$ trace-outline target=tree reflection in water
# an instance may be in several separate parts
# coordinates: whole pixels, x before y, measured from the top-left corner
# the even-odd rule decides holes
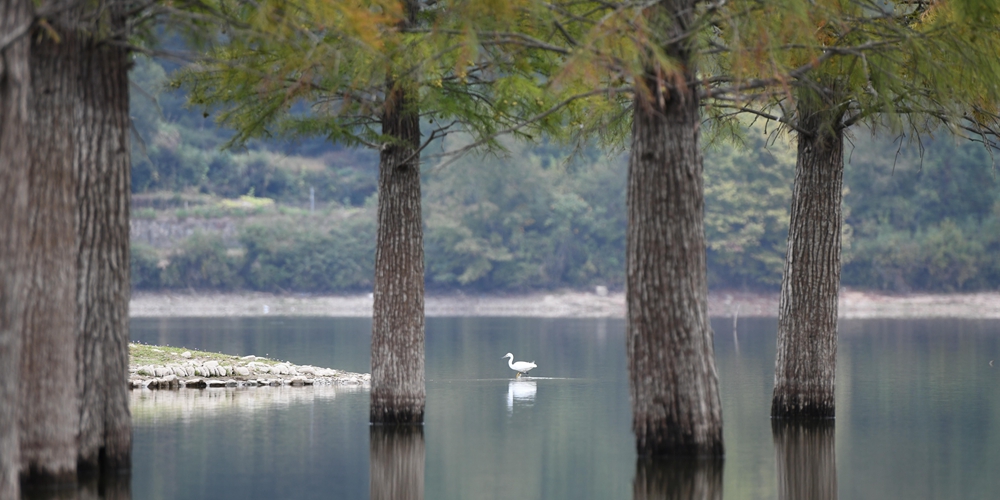
[[[74,486],[54,488],[42,485],[28,486],[22,490],[22,500],[131,500],[131,477],[127,472],[119,475],[81,477]]]
[[[633,500],[667,499],[672,500],[722,500],[723,459],[717,458],[681,458],[661,459],[638,457],[636,464],[636,472],[633,485]]]
[[[422,425],[370,425],[370,500],[422,500],[424,495],[425,446]]]
[[[776,419],[772,421],[772,432],[777,465],[779,499],[784,500],[804,499],[821,500],[836,500],[838,496],[834,433],[834,420],[830,419],[808,422],[799,422]]]

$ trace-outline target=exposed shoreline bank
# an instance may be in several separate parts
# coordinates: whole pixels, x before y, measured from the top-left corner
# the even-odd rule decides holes
[[[354,386],[367,388],[370,384],[370,375],[307,365],[296,365],[253,355],[241,356],[220,354],[167,346],[155,346],[131,343],[129,347],[129,384],[131,389],[230,388],[298,386]]]
[[[231,316],[245,317],[268,316],[371,317],[372,299],[369,294],[339,295],[274,294],[255,292],[228,293],[210,292],[180,292],[160,293],[138,292],[133,294],[130,309],[130,317],[208,317]],[[430,317],[452,316],[622,318],[626,312],[624,292],[598,293],[578,291],[554,291],[516,295],[428,294],[425,300],[426,315]],[[877,318],[949,318],[1000,319],[1000,291],[964,294],[922,294],[890,295],[864,291],[842,290],[840,295],[839,316],[846,319]],[[709,316],[717,317],[778,317],[778,293],[753,293],[730,291],[716,291],[709,294]]]

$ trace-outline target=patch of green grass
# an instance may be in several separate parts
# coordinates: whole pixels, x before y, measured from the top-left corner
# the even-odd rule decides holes
[[[213,360],[227,364],[243,364],[240,356],[194,350],[180,347],[159,346],[136,343],[129,343],[130,365],[138,366],[147,365],[162,365],[190,360],[208,361]],[[253,361],[277,365],[280,361],[258,357]],[[191,358],[186,358],[180,355],[187,351],[191,352]]]

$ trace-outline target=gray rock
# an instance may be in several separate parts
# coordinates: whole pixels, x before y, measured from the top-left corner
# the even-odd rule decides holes
[[[185,381],[185,387],[188,388],[203,389],[208,387],[208,383],[203,379],[198,378]]]
[[[161,378],[165,376],[168,372],[166,368],[164,367],[156,367],[155,366],[153,375],[158,378]]]
[[[208,386],[211,387],[215,388],[220,387],[226,387],[226,381],[218,380],[210,380],[212,381],[208,381]]]
[[[192,357],[192,353],[190,351],[186,351],[180,354],[182,357],[190,359]]]
[[[206,368],[213,368],[219,366],[219,365],[218,361],[212,360],[206,362],[202,365]]]
[[[248,368],[244,367],[237,367],[235,368],[236,374],[243,376],[248,376],[250,375],[250,371]]]

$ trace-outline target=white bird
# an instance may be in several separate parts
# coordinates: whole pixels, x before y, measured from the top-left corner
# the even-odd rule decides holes
[[[517,372],[516,377],[520,377],[522,374],[526,375],[531,370],[538,366],[533,362],[529,362],[521,361],[513,362],[513,353],[507,353],[502,359],[506,358],[510,358],[508,361],[509,367]]]

